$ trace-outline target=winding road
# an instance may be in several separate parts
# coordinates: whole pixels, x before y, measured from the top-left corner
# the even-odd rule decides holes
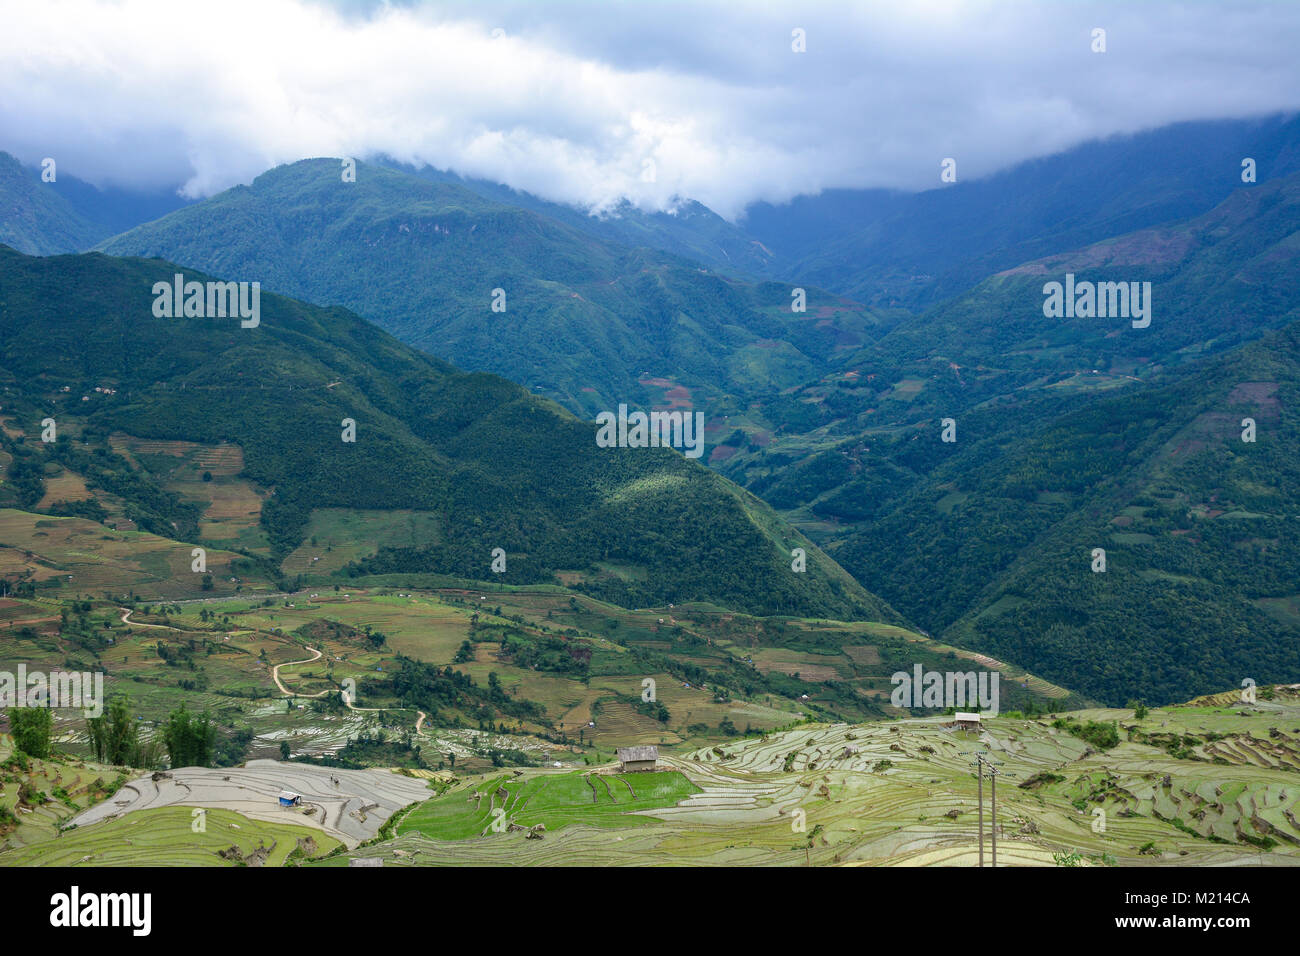
[[[272,671],[273,680],[279,689],[285,696],[294,697],[318,698],[330,692],[326,690],[313,694],[295,693],[286,688],[280,679],[279,672],[281,667],[313,662],[322,658],[322,652],[310,647],[305,648],[315,656],[301,660],[281,663],[273,666]],[[350,705],[347,696],[343,694],[344,703]]]
[[[271,673],[274,682],[281,693],[287,697],[298,697],[308,699],[321,698],[332,691],[326,690],[311,694],[292,691],[284,685],[280,677],[281,667],[315,662],[323,656],[322,651],[309,647],[305,647],[313,656],[309,658],[273,665]],[[132,609],[119,607],[122,614],[121,620],[123,624],[132,627],[142,627],[181,631],[181,629],[165,625],[160,625],[130,621]],[[341,698],[347,708],[354,711],[379,712],[386,708],[364,708],[355,706],[346,691],[340,691]],[[423,734],[422,726],[427,717],[424,711],[417,711],[418,716],[415,726],[416,734]]]
[[[299,664],[315,662],[322,657],[322,652],[309,646],[305,648],[315,656],[310,658],[278,664],[272,668],[272,676],[274,681],[281,693],[288,697],[317,698],[324,696],[332,691],[325,690],[312,694],[293,692],[284,685],[280,678],[280,668]],[[347,692],[341,689],[340,695],[343,702],[347,708],[354,711],[379,712],[388,708],[364,708],[354,705]],[[427,716],[423,711],[417,711],[418,715],[415,728],[416,733],[422,733],[421,727]]]
[[[128,608],[118,607],[122,614],[121,623],[131,627],[142,627],[149,628],[166,629],[180,632],[182,629],[166,625],[162,625],[150,624],[142,622],[134,622],[129,619],[134,610]]]

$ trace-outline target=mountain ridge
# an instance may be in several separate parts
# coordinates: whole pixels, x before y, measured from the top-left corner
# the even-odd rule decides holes
[[[38,259],[0,248],[0,354],[6,411],[34,435],[42,418],[69,419],[65,429],[91,443],[90,456],[128,475],[106,442],[116,432],[157,440],[240,444],[246,478],[271,491],[260,513],[272,557],[281,558],[301,543],[310,516],[320,508],[405,508],[439,515],[439,539],[421,547],[379,549],[367,570],[425,571],[486,579],[493,546],[512,554],[507,580],[543,582],[562,569],[579,573],[579,588],[638,604],[692,598],[853,614],[893,615],[816,549],[772,515],[764,519],[790,539],[778,542],[748,514],[766,510],[755,498],[742,502],[723,479],[668,449],[599,449],[592,425],[500,378],[464,372],[409,348],[342,308],[320,309],[264,292],[260,325],[244,330],[237,319],[156,319],[152,312],[152,284],[192,270],[156,260],[116,259],[99,254]],[[82,467],[83,453],[60,437],[54,446],[68,467]],[[795,544],[808,549],[808,575],[793,574],[788,553]],[[44,452],[6,437],[6,452],[16,460]],[[606,562],[640,567],[639,578],[601,569]],[[346,418],[355,421],[356,442],[340,441]],[[160,499],[160,521],[185,511]]]

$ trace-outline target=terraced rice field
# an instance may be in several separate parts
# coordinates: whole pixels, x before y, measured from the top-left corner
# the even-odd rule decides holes
[[[762,673],[778,672],[793,676],[797,675],[806,680],[819,682],[841,680],[852,676],[852,670],[841,665],[837,667],[835,658],[822,655],[802,654],[778,648],[756,650],[752,655],[757,670]]]
[[[0,837],[0,846],[13,848],[42,843],[55,837],[61,824],[74,814],[109,796],[121,780],[120,769],[82,761],[61,761],[26,758],[27,769],[23,770],[13,758],[12,743],[5,738],[0,738],[0,761],[7,765],[0,773],[0,806],[14,814],[19,823],[16,828]],[[19,789],[24,783],[42,797],[32,805],[20,806]],[[0,853],[0,866],[4,858]]]
[[[47,475],[44,482],[45,494],[36,506],[37,510],[47,510],[57,502],[71,502],[87,500],[95,496],[87,487],[82,477],[65,469],[60,469],[59,473],[53,476]]]
[[[174,806],[142,811],[93,827],[68,831],[54,841],[0,853],[0,866],[235,866],[239,865],[282,866],[293,852],[303,858],[322,855],[341,845],[338,841],[320,831],[286,822],[255,820],[232,811],[211,809],[196,817],[191,807]]]
[[[531,828],[541,825],[548,834],[576,824],[597,827],[633,827],[652,822],[641,814],[656,815],[660,808],[670,807],[699,790],[681,772],[660,772],[628,774],[562,772],[537,774],[525,779],[508,774],[492,776],[472,787],[459,788],[414,809],[399,824],[398,833],[413,832],[439,840],[467,840],[494,833],[494,821],[498,830],[509,833],[509,826]]]
[[[229,841],[251,854],[254,834],[269,848],[268,865],[281,861],[298,842],[259,830],[234,838],[228,823],[294,827],[347,844],[352,856],[376,856],[393,865],[534,864],[642,865],[646,864],[964,866],[977,861],[977,784],[970,767],[976,751],[996,762],[999,865],[1052,865],[1065,854],[1082,854],[1084,865],[1297,865],[1300,861],[1300,766],[1300,691],[1279,689],[1273,699],[1251,705],[1209,698],[1184,707],[1156,709],[1139,722],[1129,710],[1098,710],[1076,714],[1079,719],[1118,723],[1122,743],[1101,752],[1046,719],[992,718],[982,732],[955,730],[941,717],[858,724],[816,724],[661,756],[659,773],[619,775],[612,765],[579,770],[543,768],[455,776],[449,771],[422,775],[447,791],[434,797],[425,780],[378,771],[348,772],[262,761],[241,770],[181,770],[172,780],[144,777],[76,816],[82,826],[58,839],[59,862],[118,862],[135,842],[149,860],[203,862]],[[10,839],[10,854],[32,853],[72,811],[58,802],[35,809]],[[42,789],[53,789],[53,776],[82,787],[103,768],[34,768]],[[209,807],[208,832],[216,842],[189,839],[189,806]],[[392,813],[410,805],[390,841],[358,847]],[[318,813],[279,809],[273,798],[281,788],[296,789]],[[439,733],[472,735],[463,742],[467,752],[484,744],[470,730]],[[991,828],[991,784],[985,780],[986,837]],[[341,865],[337,856],[307,865]]]
[[[267,540],[259,525],[262,505],[270,493],[239,477],[245,467],[242,448],[232,444],[206,445],[180,441],[145,440],[119,433],[110,437],[111,447],[138,467],[142,467],[158,478],[165,488],[201,505],[200,533],[205,541],[258,551],[267,551]]]
[[[89,827],[151,809],[175,805],[230,810],[251,818],[274,824],[289,824],[314,829],[350,846],[374,837],[385,820],[401,807],[428,798],[432,793],[425,781],[382,770],[355,771],[257,759],[240,768],[180,768],[154,779],[152,774],[134,778],[115,795],[76,816],[72,822],[81,827]],[[280,808],[277,797],[284,789],[302,795],[302,808]]]
[[[1257,745],[1214,759],[1180,759],[1146,743],[1127,742],[1102,753],[1046,720],[996,718],[981,734],[945,727],[943,718],[872,723],[811,725],[660,758],[660,767],[679,771],[694,788],[667,806],[610,815],[619,777],[594,774],[596,804],[587,804],[582,774],[549,777],[533,770],[479,778],[419,808],[400,824],[396,840],[359,851],[399,865],[542,864],[632,865],[649,863],[964,866],[977,862],[978,790],[971,763],[977,750],[997,762],[998,865],[1055,865],[1056,858],[1079,853],[1084,865],[1300,865],[1300,771],[1290,766],[1267,766],[1260,739],[1288,753],[1298,744],[1300,730],[1269,738],[1262,724],[1300,725],[1300,698],[1294,695],[1242,714],[1225,707],[1155,709],[1139,723],[1128,710],[1079,713],[1082,720],[1111,720],[1148,732],[1206,733],[1209,726],[1233,727]],[[547,818],[528,797],[539,785],[573,802],[558,826],[530,839],[526,830],[495,832],[489,824],[497,806],[524,827]],[[991,783],[984,781],[986,841],[991,827]],[[1096,827],[1095,807],[1105,811],[1104,826]]]
[[[87,833],[163,809],[196,806],[239,813],[258,823],[294,825],[395,863],[766,864],[967,865],[976,844],[977,788],[971,768],[975,751],[998,761],[999,859],[1003,864],[1052,864],[1054,855],[1078,852],[1095,865],[1227,864],[1294,865],[1300,862],[1300,688],[1279,688],[1248,706],[1235,691],[1152,712],[1140,721],[1128,710],[1076,711],[1076,718],[1117,724],[1121,744],[1101,753],[1047,719],[991,718],[981,734],[956,731],[941,718],[791,725],[801,704],[791,700],[716,701],[713,693],[656,672],[658,699],[673,712],[668,727],[637,710],[642,674],[603,675],[584,680],[514,667],[500,659],[499,644],[484,642],[461,668],[482,684],[495,672],[507,693],[540,702],[571,737],[594,716],[599,755],[521,735],[423,726],[419,743],[432,765],[456,755],[455,769],[428,778],[453,789],[435,798],[425,781],[376,770],[352,785],[349,772],[264,761],[229,771],[182,769],[172,780],[143,777],[91,809],[76,800],[38,805],[8,839],[12,850],[47,838],[75,811]],[[613,617],[628,643],[687,645],[703,664],[719,653],[785,665],[835,661],[834,667],[880,666],[881,653],[924,638],[878,625],[767,621],[701,607],[624,610],[542,590],[403,592],[308,590],[265,606],[256,599],[189,603],[180,611],[113,630],[116,642],[102,651],[109,687],[128,687],[147,728],[179,700],[176,675],[152,650],[159,641],[179,648],[193,639],[212,641],[202,662],[212,686],[183,694],[192,709],[239,716],[256,732],[253,754],[277,753],[282,740],[297,754],[333,749],[364,726],[379,726],[376,714],[319,714],[289,706],[269,680],[270,666],[307,657],[303,643],[323,649],[325,658],[284,668],[281,677],[294,693],[312,693],[393,665],[398,652],[445,664],[466,637],[471,613],[493,626],[505,622],[488,608],[523,614],[527,627],[575,628],[608,661],[627,651],[598,636]],[[0,511],[0,542],[7,524],[70,552],[149,539],[92,526],[99,537],[85,540],[87,522]],[[616,744],[661,742],[660,774],[621,776],[600,762]],[[806,648],[843,636],[860,654],[823,655],[764,644],[777,630]],[[485,772],[485,749],[524,750],[544,767]],[[58,602],[4,602],[0,625],[44,615],[57,622]],[[724,718],[756,734],[715,744],[716,735],[682,740],[692,722],[715,728]],[[414,803],[392,841],[359,849],[385,818]],[[61,660],[65,650],[45,639],[18,639],[26,660]],[[282,787],[300,791],[317,812],[282,811],[273,799]],[[324,628],[325,620],[384,631],[389,644],[379,649],[346,628]],[[73,730],[61,716],[58,739],[71,746]],[[219,625],[200,617],[202,610],[230,617]],[[392,791],[371,801],[376,779]],[[310,774],[349,780],[342,789]],[[859,671],[859,688],[877,679]],[[136,560],[167,563],[164,553]],[[505,828],[491,826],[498,809]]]
[[[202,575],[191,572],[191,545],[143,532],[112,530],[99,523],[80,518],[44,516],[13,509],[0,509],[0,546],[6,555],[5,563],[37,568],[36,578],[57,578],[70,593],[102,596],[103,591],[123,593],[132,589],[142,596],[174,599],[202,595]],[[206,563],[214,578],[214,593],[233,592],[234,585],[229,583],[229,563],[239,555],[209,548]]]

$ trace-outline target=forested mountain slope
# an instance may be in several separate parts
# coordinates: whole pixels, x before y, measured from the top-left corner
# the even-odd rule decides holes
[[[773,283],[753,285],[721,276],[667,253],[627,247],[525,209],[494,202],[456,183],[437,182],[382,166],[359,163],[355,182],[342,182],[340,161],[320,159],[275,168],[253,181],[113,238],[99,247],[110,254],[160,256],[230,279],[260,280],[265,288],[321,304],[341,304],[376,322],[404,341],[467,369],[497,373],[584,413],[664,399],[666,389],[683,388],[669,399],[680,407],[704,407],[710,418],[725,413],[723,398],[770,392],[819,375],[834,356],[872,340],[884,331],[880,318],[852,303],[809,289],[806,311],[794,312],[791,287]]]
[[[263,293],[257,327],[243,327],[239,318],[157,318],[153,286],[187,270],[159,260],[117,259],[98,254],[34,259],[0,248],[0,369],[8,480],[3,487],[10,504],[29,509],[42,498],[44,465],[50,461],[130,498],[142,518],[181,530],[196,523],[193,508],[147,481],[109,441],[114,435],[241,447],[244,477],[268,492],[259,520],[277,557],[297,548],[315,509],[406,509],[435,516],[437,531],[412,546],[385,548],[365,561],[363,571],[427,571],[487,579],[494,547],[509,556],[504,582],[542,582],[563,570],[577,587],[622,603],[706,599],[726,605],[855,617],[893,615],[757,500],[696,463],[667,448],[597,448],[594,426],[498,377],[465,373],[409,348],[353,314]],[[807,573],[792,572],[790,550],[798,545],[809,549]],[[38,441],[48,417],[58,426],[56,443]],[[347,419],[355,424],[355,441],[346,441]]]

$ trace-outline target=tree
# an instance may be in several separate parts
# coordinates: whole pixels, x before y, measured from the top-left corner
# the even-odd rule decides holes
[[[130,711],[128,698],[118,694],[110,701],[107,713],[97,717],[87,719],[87,729],[91,746],[95,753],[97,760],[115,765],[142,766],[137,724],[133,721]]]
[[[291,750],[288,741],[281,741],[280,748],[281,759],[287,761],[290,759]]]
[[[210,766],[215,743],[215,730],[207,710],[199,715],[191,715],[184,704],[177,710],[172,712],[164,729],[163,734],[172,767],[193,766]]]
[[[49,756],[53,723],[51,710],[44,707],[22,707],[9,710],[9,720],[16,748],[31,757],[44,758]]]

